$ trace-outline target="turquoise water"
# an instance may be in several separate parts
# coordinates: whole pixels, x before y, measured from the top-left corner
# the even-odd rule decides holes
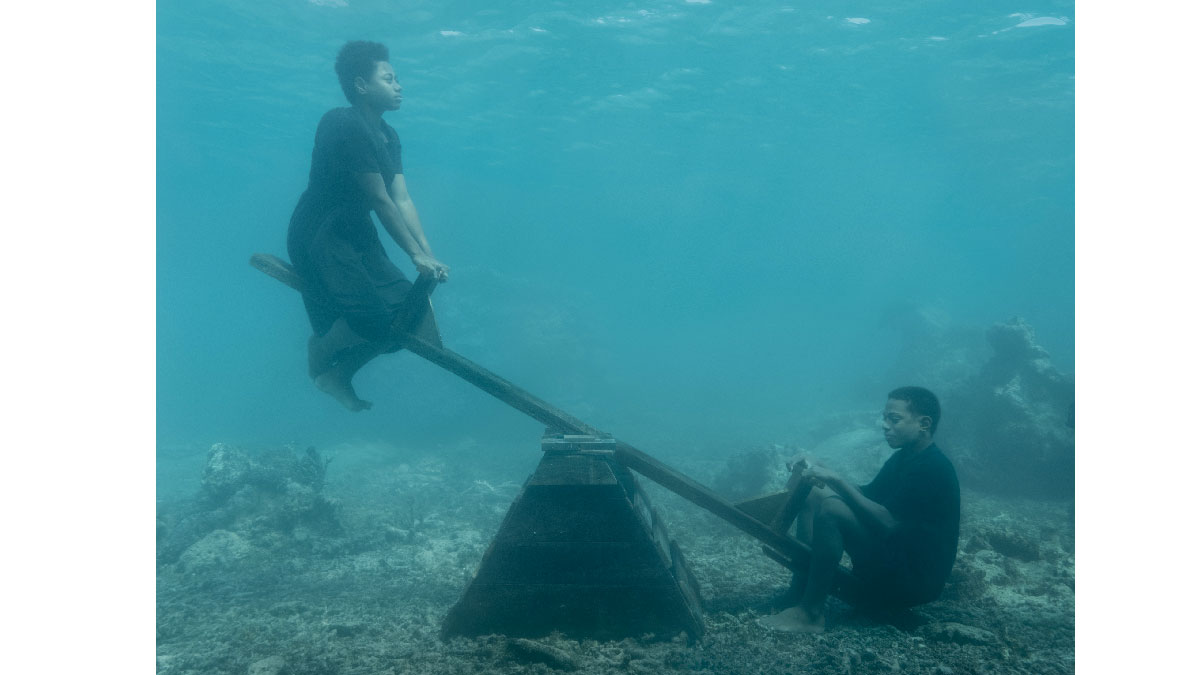
[[[247,266],[255,251],[284,255],[287,220],[306,182],[315,124],[328,108],[345,105],[331,68],[336,51],[347,38],[384,41],[404,88],[405,104],[386,118],[401,134],[407,181],[436,254],[454,270],[433,298],[446,345],[592,424],[649,450],[694,446],[718,451],[788,437],[803,420],[825,412],[876,408],[888,388],[901,338],[886,318],[912,307],[931,307],[956,324],[981,327],[1019,315],[1029,321],[1061,371],[1074,372],[1074,3],[840,2],[809,3],[653,2],[395,2],[352,0],[159,3],[157,71],[157,417],[159,442],[331,443],[375,440],[435,447],[491,442],[527,447],[531,467],[542,427],[410,354],[384,356],[364,369],[355,384],[376,409],[352,416],[314,389],[305,372],[306,319],[298,295]]]

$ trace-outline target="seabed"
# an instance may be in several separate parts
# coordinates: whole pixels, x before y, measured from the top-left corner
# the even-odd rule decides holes
[[[261,675],[315,674],[500,673],[915,673],[1025,673],[1043,675],[1074,672],[1074,534],[1071,501],[999,498],[964,489],[960,553],[950,582],[940,600],[889,620],[865,615],[832,599],[827,633],[816,635],[779,634],[760,627],[755,621],[788,583],[788,572],[762,554],[759,543],[663,489],[642,481],[700,585],[706,631],[698,641],[663,634],[608,642],[551,635],[531,641],[495,636],[439,640],[442,621],[467,586],[511,502],[540,457],[535,445],[525,466],[491,461],[466,463],[438,454],[360,445],[323,452],[328,472],[225,496],[206,513],[196,501],[209,450],[195,447],[160,452],[160,486],[191,478],[192,490],[159,496],[159,563],[157,569],[157,672],[163,675],[229,673]],[[720,465],[670,457],[675,466],[709,485],[719,480]],[[197,539],[181,551],[169,551],[173,535],[189,527]],[[286,457],[304,457],[294,448]]]

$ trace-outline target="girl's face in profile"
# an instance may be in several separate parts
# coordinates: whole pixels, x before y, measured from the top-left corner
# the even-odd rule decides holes
[[[362,96],[362,102],[372,109],[381,111],[394,110],[398,109],[402,101],[402,88],[396,78],[393,68],[388,62],[377,62],[374,72],[369,79],[361,80],[360,88],[365,91]]]

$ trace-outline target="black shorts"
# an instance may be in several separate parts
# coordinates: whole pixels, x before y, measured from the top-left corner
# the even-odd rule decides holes
[[[871,554],[854,560],[852,574],[861,582],[857,604],[870,607],[893,609],[908,608],[930,600],[904,548],[893,544],[882,547]]]

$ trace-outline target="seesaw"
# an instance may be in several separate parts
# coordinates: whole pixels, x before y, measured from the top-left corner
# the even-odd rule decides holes
[[[652,634],[668,638],[684,630],[693,640],[704,632],[698,584],[631,470],[719,517],[762,543],[764,553],[787,568],[804,573],[810,553],[808,545],[786,534],[780,522],[789,522],[807,492],[779,493],[736,504],[641,451],[569,415],[443,346],[431,309],[430,296],[438,284],[430,275],[419,275],[391,326],[396,344],[450,372],[548,427],[542,439],[543,458],[509,509],[474,578],[445,619],[442,636],[497,634],[534,638],[556,631],[575,637],[614,639]],[[289,264],[274,256],[256,253],[250,261],[255,268],[303,293],[304,281]],[[849,571],[839,566],[833,594],[852,600],[858,584]]]

